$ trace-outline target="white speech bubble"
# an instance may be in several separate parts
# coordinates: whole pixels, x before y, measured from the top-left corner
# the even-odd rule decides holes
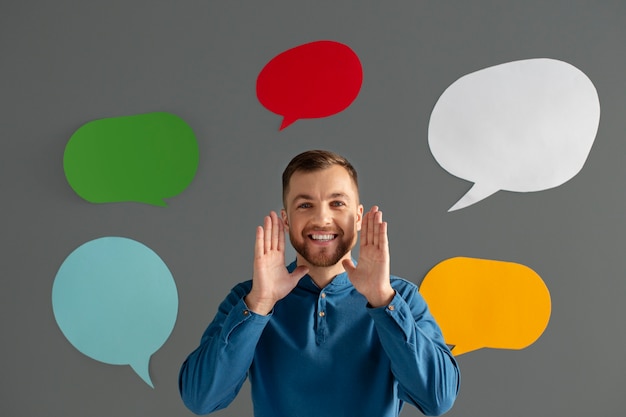
[[[516,61],[491,67],[463,76],[448,87],[437,101],[430,118],[428,137],[430,149],[437,162],[451,174],[475,184],[449,211],[465,208],[501,190],[520,192],[541,191],[559,186],[575,176],[583,167],[596,136],[600,117],[600,104],[596,89],[590,79],[582,72],[570,64],[554,59],[541,58]]]

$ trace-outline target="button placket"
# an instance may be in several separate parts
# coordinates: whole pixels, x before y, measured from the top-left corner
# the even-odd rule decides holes
[[[321,344],[325,342],[326,335],[327,331],[326,312],[326,299],[327,295],[325,292],[321,292],[318,298],[317,313],[316,322],[317,320],[317,325],[316,340],[317,344]]]

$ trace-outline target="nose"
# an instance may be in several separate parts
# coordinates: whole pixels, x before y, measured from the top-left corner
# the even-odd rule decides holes
[[[332,224],[332,214],[330,208],[325,205],[319,205],[314,211],[312,221],[313,226],[318,227],[324,227]]]

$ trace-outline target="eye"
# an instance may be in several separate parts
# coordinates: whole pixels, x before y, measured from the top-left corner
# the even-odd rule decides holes
[[[301,209],[310,208],[312,207],[312,204],[307,202],[303,203],[302,203],[297,206],[297,208],[303,208]]]
[[[340,207],[345,206],[345,203],[342,201],[333,201],[332,203],[331,201],[331,206],[336,207]]]

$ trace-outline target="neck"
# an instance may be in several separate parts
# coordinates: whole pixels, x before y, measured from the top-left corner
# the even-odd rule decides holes
[[[319,288],[323,288],[331,282],[336,275],[346,272],[341,262],[345,259],[351,259],[351,252],[349,252],[335,264],[327,267],[313,266],[298,254],[297,255],[297,266],[303,265],[309,268],[308,274]]]

